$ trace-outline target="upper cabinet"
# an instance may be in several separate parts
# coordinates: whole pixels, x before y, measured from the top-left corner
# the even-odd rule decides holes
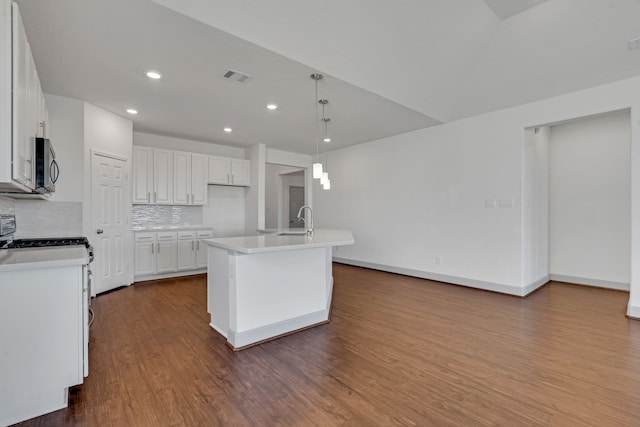
[[[19,10],[17,5],[8,0],[0,0],[0,169],[0,189],[4,191],[30,192],[35,188],[34,177],[35,137],[48,137],[48,114],[39,78]]]
[[[204,154],[176,151],[140,146],[133,146],[133,157],[132,204],[199,205],[205,205],[208,201],[207,184],[217,184],[246,186],[250,184],[249,179],[250,161],[242,159],[235,159],[211,156]],[[217,167],[211,160],[221,160],[221,166],[224,170],[224,180],[215,183],[208,174],[213,170],[217,172]]]
[[[173,204],[173,152],[169,150],[156,149],[148,147],[133,146],[133,179],[132,202],[135,204]]]
[[[203,205],[207,203],[207,164],[208,156],[201,154],[182,152],[174,152],[174,176],[173,180],[174,190],[174,205]]]
[[[250,186],[250,160],[230,158],[215,156],[209,156],[208,163],[208,168],[209,184],[229,185],[240,186]]]

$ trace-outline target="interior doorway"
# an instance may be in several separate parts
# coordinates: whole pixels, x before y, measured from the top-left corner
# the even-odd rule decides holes
[[[306,169],[301,167],[272,164],[267,163],[265,169],[265,229],[294,228],[304,226],[294,221],[297,211],[291,212],[294,209],[291,201],[292,187],[298,187],[293,192],[294,203],[298,208],[307,203],[306,173]]]
[[[289,186],[289,228],[304,228],[305,225],[303,221],[297,219],[297,214],[302,207],[305,203],[304,190],[304,186]]]
[[[523,284],[534,288],[550,279],[567,282],[625,290],[629,290],[631,263],[631,235],[630,118],[629,109],[526,129],[523,161]]]

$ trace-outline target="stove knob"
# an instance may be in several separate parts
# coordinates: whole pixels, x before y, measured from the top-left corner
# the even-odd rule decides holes
[[[102,234],[103,232],[103,230],[101,229],[97,229],[96,232],[98,234]]]

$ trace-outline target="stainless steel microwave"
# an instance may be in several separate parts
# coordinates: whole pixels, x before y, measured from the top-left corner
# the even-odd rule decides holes
[[[34,191],[43,194],[55,192],[55,184],[59,178],[60,172],[59,166],[55,159],[55,152],[49,139],[45,138],[35,137],[35,187]]]

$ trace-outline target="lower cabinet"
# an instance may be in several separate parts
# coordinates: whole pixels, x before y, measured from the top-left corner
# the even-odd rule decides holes
[[[137,278],[145,276],[164,275],[179,272],[185,272],[207,268],[207,246],[199,240],[213,237],[213,230],[203,230],[166,231],[158,232],[134,232],[135,257],[134,262],[135,266],[134,273]]]
[[[176,248],[177,250],[176,233],[174,232],[157,232],[157,241],[156,248],[157,246],[156,261],[156,273],[166,273],[176,271],[177,267],[177,255]]]
[[[177,270],[193,270],[196,266],[196,260],[195,241],[196,231],[180,231],[178,233]]]

